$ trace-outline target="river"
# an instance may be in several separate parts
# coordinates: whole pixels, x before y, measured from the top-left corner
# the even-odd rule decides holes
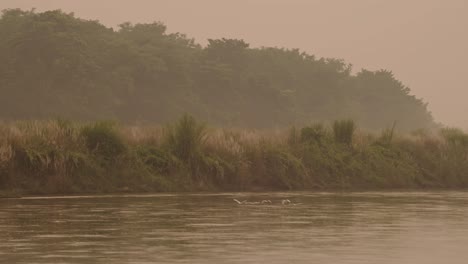
[[[299,192],[285,193],[239,193],[140,195],[53,197],[34,197],[0,200],[0,263],[322,263],[399,263],[423,264],[434,263],[468,263],[468,192],[386,192],[330,193]],[[271,200],[272,204],[239,205],[233,199],[252,201]],[[284,199],[288,199],[294,204],[281,204]]]

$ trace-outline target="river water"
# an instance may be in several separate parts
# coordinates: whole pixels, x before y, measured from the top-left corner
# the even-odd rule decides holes
[[[240,193],[114,196],[47,197],[0,200],[0,263],[322,263],[409,263],[414,264],[425,263],[468,263],[468,192],[368,192],[364,193]],[[251,201],[272,200],[272,205],[238,205],[233,199]],[[297,205],[284,205],[280,202],[286,198]]]

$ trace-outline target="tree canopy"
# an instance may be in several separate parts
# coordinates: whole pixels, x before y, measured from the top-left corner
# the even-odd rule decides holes
[[[97,21],[85,20],[59,10],[43,12],[10,9],[2,11],[0,22],[0,119],[44,119],[58,117],[82,120],[115,119],[125,122],[167,122],[187,112],[212,123],[219,125],[259,128],[269,128],[346,118],[356,120],[360,126],[372,129],[387,127],[396,121],[399,127],[406,130],[432,127],[434,122],[425,102],[410,93],[410,89],[397,80],[390,71],[362,71],[356,74],[352,73],[350,65],[341,60],[321,58],[293,49],[274,48],[268,47],[252,48],[244,40],[232,39],[210,39],[205,48],[183,34],[167,32],[163,23],[139,24],[124,23],[116,30],[104,26]]]

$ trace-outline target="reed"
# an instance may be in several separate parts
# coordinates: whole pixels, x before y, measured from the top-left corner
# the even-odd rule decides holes
[[[157,126],[126,126],[111,122],[80,123],[63,120],[37,121],[25,121],[0,124],[0,193],[10,193],[19,191],[28,194],[99,192],[191,191],[210,190],[230,190],[235,191],[260,190],[363,189],[416,188],[468,188],[468,136],[463,130],[446,128],[437,133],[398,134],[393,128],[379,135],[357,130],[354,122],[348,120],[334,122],[330,129],[321,124],[275,131],[259,131],[235,129],[211,128],[189,115],[185,115],[176,122],[163,127]]]
[[[353,120],[338,120],[334,122],[332,127],[335,140],[340,143],[344,144],[351,145],[353,138],[354,133],[356,129],[356,126]]]

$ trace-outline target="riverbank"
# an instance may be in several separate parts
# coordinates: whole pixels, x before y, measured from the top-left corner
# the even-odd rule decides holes
[[[445,129],[432,133],[420,131],[405,135],[398,135],[392,128],[376,134],[357,130],[353,121],[338,121],[328,127],[321,124],[279,131],[247,131],[232,129],[211,129],[188,115],[167,127],[144,126],[120,126],[112,122],[78,123],[60,120],[19,122],[0,125],[0,193],[7,195],[54,194],[204,191],[313,190],[337,189],[342,190],[446,188],[468,188],[468,135],[458,129]]]

